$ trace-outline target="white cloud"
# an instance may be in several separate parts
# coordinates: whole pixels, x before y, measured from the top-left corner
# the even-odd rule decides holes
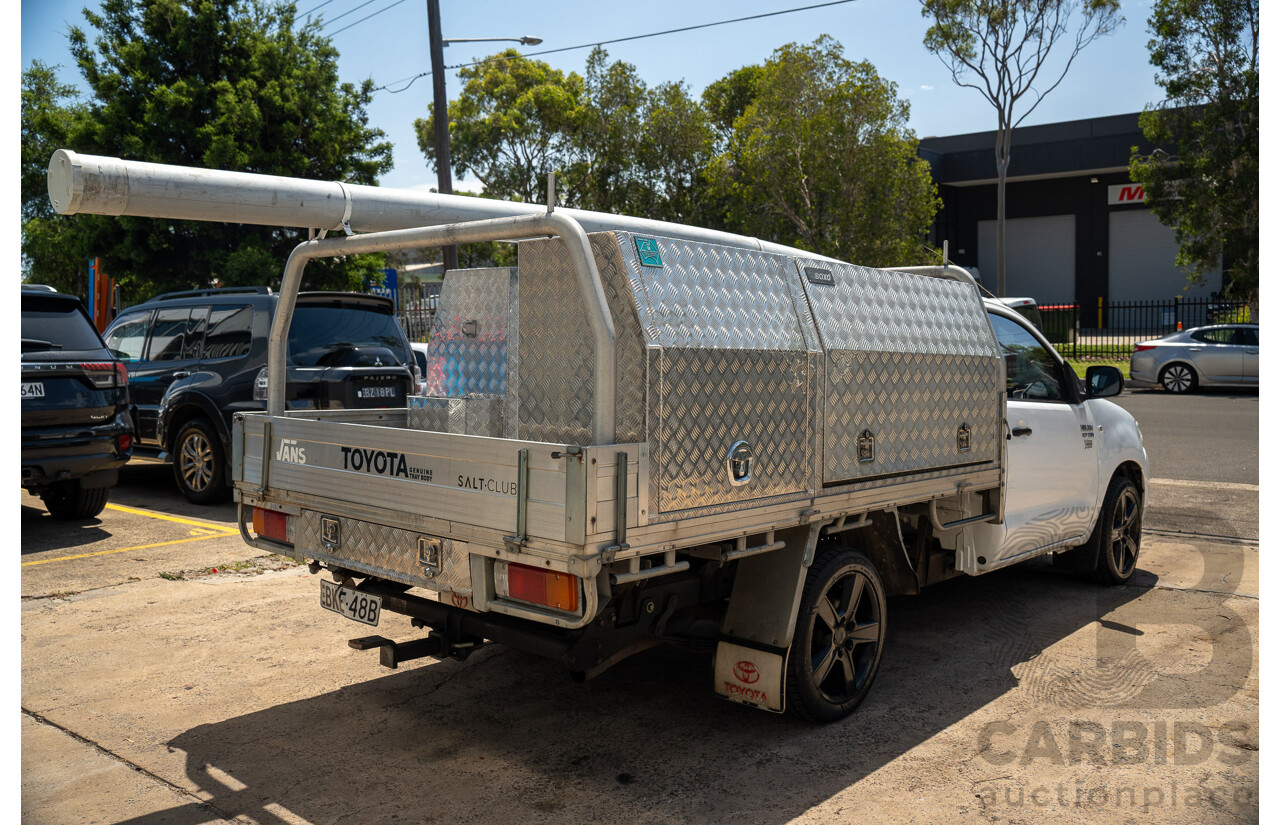
[[[935,87],[931,85],[925,84],[920,86],[921,91],[933,91]]]

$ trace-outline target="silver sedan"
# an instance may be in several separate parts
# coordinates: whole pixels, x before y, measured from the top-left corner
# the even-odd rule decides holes
[[[1137,343],[1131,358],[1129,384],[1137,386],[1162,386],[1170,392],[1180,393],[1192,391],[1201,386],[1257,386],[1259,381],[1259,327],[1255,324],[1226,324],[1201,327],[1172,334],[1163,338]]]

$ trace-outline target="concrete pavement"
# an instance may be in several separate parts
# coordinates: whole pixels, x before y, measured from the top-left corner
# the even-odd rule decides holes
[[[319,609],[317,580],[302,568],[125,581],[63,597],[27,598],[23,604],[23,821],[29,823],[380,822],[826,822],[1053,821],[1248,822],[1258,818],[1258,549],[1252,544],[1147,536],[1134,585],[1102,589],[1039,563],[948,583],[889,604],[890,636],[881,673],[868,701],[849,719],[823,728],[725,703],[712,695],[709,658],[669,648],[650,650],[579,686],[556,665],[495,646],[463,662],[420,660],[392,673],[344,643],[365,629]],[[414,635],[403,617],[389,615],[378,632],[403,639]],[[238,537],[198,543],[207,557],[233,553]]]

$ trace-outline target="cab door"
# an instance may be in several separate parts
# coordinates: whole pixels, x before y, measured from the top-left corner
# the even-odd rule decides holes
[[[1003,524],[979,524],[974,536],[983,569],[998,567],[1056,545],[1081,543],[1086,537],[1096,504],[1098,473],[1095,446],[1101,435],[1096,429],[1091,410],[1080,393],[1076,377],[1037,334],[1020,319],[992,312],[989,317],[1006,365],[1006,479]]]

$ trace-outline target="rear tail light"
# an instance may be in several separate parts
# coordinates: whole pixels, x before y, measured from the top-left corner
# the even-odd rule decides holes
[[[117,452],[122,454],[127,452],[131,449],[132,443],[131,435],[125,434],[116,437],[117,447]]]
[[[258,373],[254,381],[253,390],[253,400],[266,402],[268,395],[268,371],[266,367],[262,367]]]
[[[128,376],[127,369],[124,363],[120,362],[115,363],[118,386],[125,387],[128,385]]]
[[[576,576],[558,571],[548,570],[521,564],[498,561],[494,566],[495,590],[498,597],[534,604],[572,613],[578,612],[580,586]]]
[[[254,508],[253,519],[253,530],[258,536],[282,543],[289,543],[289,516],[285,513],[263,508]]]
[[[124,386],[127,381],[127,373],[122,381],[121,376],[124,369],[123,364],[116,362],[82,362],[80,367],[86,374],[91,383],[97,388],[102,389]]]
[[[1134,350],[1135,353],[1148,351],[1150,350],[1154,350],[1156,346],[1150,345],[1137,345]]]

